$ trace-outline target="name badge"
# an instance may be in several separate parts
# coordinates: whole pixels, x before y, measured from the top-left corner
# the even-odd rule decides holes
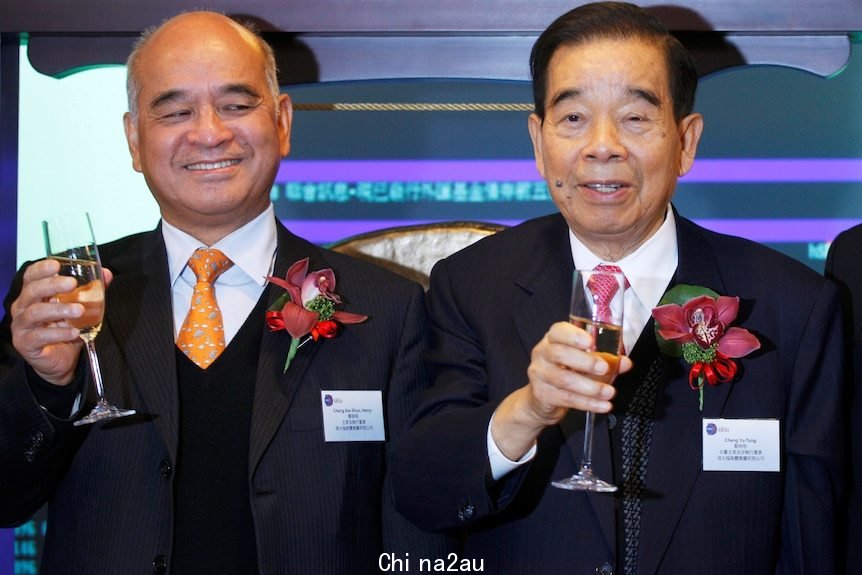
[[[321,390],[325,442],[361,441],[385,441],[385,431],[383,415],[382,394],[381,390]]]
[[[780,472],[780,428],[778,419],[705,419],[703,421],[703,471],[747,471]]]

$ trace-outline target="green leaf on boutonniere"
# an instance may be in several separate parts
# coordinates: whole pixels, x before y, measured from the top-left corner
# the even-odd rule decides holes
[[[284,366],[283,373],[286,373],[290,364],[292,360],[295,356],[300,342],[299,338],[292,338]]]

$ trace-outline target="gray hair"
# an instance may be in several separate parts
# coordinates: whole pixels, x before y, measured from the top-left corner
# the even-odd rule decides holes
[[[166,19],[161,24],[149,27],[142,32],[141,36],[137,39],[127,60],[127,76],[126,85],[128,104],[128,108],[132,121],[136,121],[138,116],[138,98],[142,85],[138,68],[141,53],[151,39],[170,19]],[[264,75],[273,100],[277,105],[280,90],[278,80],[277,68],[273,49],[262,37],[253,22],[247,21],[238,21],[231,18],[234,23],[253,37],[264,56]],[[279,108],[276,104],[276,115]]]

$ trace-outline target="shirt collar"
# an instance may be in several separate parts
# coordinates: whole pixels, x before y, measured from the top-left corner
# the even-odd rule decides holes
[[[668,207],[664,222],[657,231],[633,252],[616,262],[606,262],[594,254],[569,230],[573,260],[576,269],[591,269],[603,262],[619,266],[625,275],[635,296],[648,309],[655,307],[666,290],[676,270],[678,262],[678,252],[676,228],[673,210]]]
[[[266,282],[265,276],[271,274],[277,242],[277,231],[273,207],[270,203],[266,210],[246,224],[211,246],[207,246],[195,238],[162,219],[162,233],[166,247],[171,285],[175,283],[185,269],[189,259],[196,249],[211,247],[221,250],[235,265],[229,271],[236,275],[235,269],[243,272],[247,279],[263,287]],[[270,254],[270,257],[261,257],[262,254]]]

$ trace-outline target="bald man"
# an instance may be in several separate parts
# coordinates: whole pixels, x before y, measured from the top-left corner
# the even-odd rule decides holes
[[[143,35],[128,60],[129,111],[123,121],[134,170],[141,172],[162,212],[157,228],[100,247],[108,284],[104,322],[97,344],[108,400],[136,411],[136,415],[96,425],[73,426],[95,403],[77,331],[66,322],[83,314],[81,304],[56,302],[55,294],[73,290],[72,279],[59,276],[57,261],[44,260],[22,268],[9,295],[1,336],[12,341],[18,357],[0,390],[0,524],[17,525],[47,502],[49,511],[42,573],[351,573],[377,573],[381,559],[408,553],[431,558],[446,557],[445,540],[420,533],[394,512],[386,482],[389,453],[427,380],[420,359],[427,327],[420,286],[372,266],[323,249],[290,233],[276,219],[268,196],[281,159],[289,153],[292,109],[289,97],[279,92],[272,49],[252,31],[220,14],[197,12],[180,15]],[[304,343],[285,369],[292,336],[267,328],[266,312],[285,290],[264,280],[265,276],[285,277],[287,270],[332,270],[344,309],[368,316],[365,322],[341,326],[338,337]],[[181,350],[178,339],[199,281],[189,259],[198,252],[229,261],[225,271],[210,281],[221,316],[223,351],[201,363]],[[334,412],[321,397],[329,395],[346,408],[361,409],[374,433],[340,430],[329,420]]]

